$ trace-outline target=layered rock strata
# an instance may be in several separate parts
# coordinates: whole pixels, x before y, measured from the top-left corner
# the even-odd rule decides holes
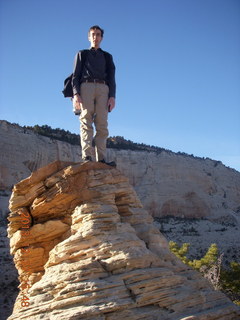
[[[151,152],[142,152],[127,150],[108,149],[108,158],[117,162],[118,169],[127,177],[137,193],[144,207],[154,218],[159,220],[159,227],[168,239],[181,243],[186,242],[191,243],[190,254],[192,259],[204,254],[212,243],[216,243],[220,252],[224,254],[224,261],[240,261],[240,249],[238,238],[240,227],[240,172],[226,167],[218,161],[189,156],[179,153],[163,150],[159,153]],[[78,162],[82,159],[79,145],[75,145],[36,134],[31,130],[0,120],[0,182],[0,219],[8,214],[8,203],[13,184],[29,176],[31,172],[55,160]],[[1,237],[1,225],[0,227],[0,241],[7,243],[5,238]],[[5,253],[4,259],[9,263],[10,257]],[[2,232],[5,233],[4,227]]]
[[[127,178],[116,169],[103,164],[92,163],[71,165],[60,162],[55,162],[33,173],[30,177],[15,185],[10,202],[10,211],[8,232],[11,250],[19,276],[21,290],[15,304],[13,314],[7,319],[49,319],[53,320],[64,319],[120,320],[125,319],[193,320],[216,319],[220,320],[237,319],[240,315],[239,309],[222,293],[213,290],[207,281],[196,272],[182,264],[177,258],[170,253],[167,242],[158,230],[154,227],[152,218],[143,207]]]

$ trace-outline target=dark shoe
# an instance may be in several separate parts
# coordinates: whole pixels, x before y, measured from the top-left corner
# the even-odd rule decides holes
[[[107,162],[103,159],[104,160],[100,160],[97,162],[103,163],[110,166],[115,167],[116,167],[116,163],[114,161],[108,162]]]
[[[93,161],[92,160],[91,156],[87,156],[82,158],[84,164],[85,163]]]

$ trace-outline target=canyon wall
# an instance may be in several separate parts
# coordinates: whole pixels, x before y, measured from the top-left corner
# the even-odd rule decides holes
[[[129,177],[131,183],[134,187],[142,202],[154,217],[173,216],[191,218],[206,218],[210,220],[225,219],[235,221],[240,215],[240,172],[226,167],[221,162],[208,159],[204,159],[178,154],[168,151],[163,151],[159,154],[152,152],[146,152],[126,150],[108,149],[108,158],[116,161],[119,170]],[[4,201],[4,195],[9,195],[14,184],[30,175],[35,170],[53,161],[59,160],[63,161],[80,162],[81,158],[80,147],[64,142],[39,135],[30,130],[22,128],[4,121],[0,121],[0,145],[1,149],[0,162],[1,214],[7,211],[6,201]]]
[[[221,162],[208,159],[202,159],[166,151],[160,153],[126,150],[108,149],[108,156],[110,160],[115,160],[120,171],[129,178],[130,183],[135,189],[143,205],[155,219],[163,233],[171,240],[190,242],[197,246],[197,250],[199,253],[199,236],[202,241],[201,245],[205,250],[211,243],[216,242],[222,251],[228,251],[228,257],[239,257],[239,244],[235,240],[240,224],[240,172],[226,167]],[[39,135],[31,131],[9,123],[5,121],[0,121],[0,146],[1,150],[0,159],[0,213],[2,217],[7,215],[9,197],[14,184],[30,175],[32,171],[56,160],[75,162],[81,161],[80,147],[64,142]]]
[[[121,173],[128,177],[131,184],[134,188],[144,207],[154,218],[156,227],[169,239],[180,243],[187,242],[191,243],[189,255],[196,258],[203,255],[212,243],[216,243],[220,251],[224,253],[224,262],[240,261],[239,231],[240,227],[240,172],[226,167],[219,161],[198,158],[166,151],[160,153],[139,151],[108,149],[109,160],[115,160]],[[17,283],[17,275],[9,251],[9,241],[6,235],[6,217],[9,213],[8,204],[13,185],[29,176],[33,171],[54,161],[59,160],[69,162],[81,162],[81,156],[80,147],[64,142],[39,135],[30,130],[4,121],[0,121],[0,217],[1,221],[0,232],[1,259],[0,266],[3,271],[1,275],[3,284],[0,289],[0,293],[5,292]],[[12,301],[10,297],[0,298],[0,304],[6,306]]]
[[[8,235],[10,239],[10,248],[19,276],[21,290],[16,300],[13,313],[8,319],[55,320],[61,319],[72,320],[76,319],[109,320],[151,320],[236,320],[240,315],[240,309],[235,305],[222,293],[213,289],[208,282],[197,272],[186,266],[169,251],[167,241],[153,223],[153,219],[143,207],[136,193],[129,183],[127,178],[114,168],[99,163],[71,164],[57,161],[36,171],[28,178],[15,185],[11,196]]]

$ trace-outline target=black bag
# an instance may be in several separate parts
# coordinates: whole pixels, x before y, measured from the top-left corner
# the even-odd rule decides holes
[[[64,97],[68,97],[72,98],[73,97],[73,93],[72,82],[73,72],[71,75],[67,77],[64,81],[64,87],[62,91],[62,92],[64,96]],[[84,65],[85,63],[88,50],[84,49],[86,50],[81,50],[82,58],[82,64]]]
[[[62,94],[63,92],[64,97],[73,97],[73,93],[72,82],[73,72],[71,75],[64,80],[64,87],[62,91]]]

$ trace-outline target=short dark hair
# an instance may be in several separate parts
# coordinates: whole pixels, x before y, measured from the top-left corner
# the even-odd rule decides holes
[[[95,25],[91,27],[90,28],[88,33],[90,33],[91,30],[93,30],[97,29],[101,31],[101,35],[103,38],[104,30],[97,25]]]

